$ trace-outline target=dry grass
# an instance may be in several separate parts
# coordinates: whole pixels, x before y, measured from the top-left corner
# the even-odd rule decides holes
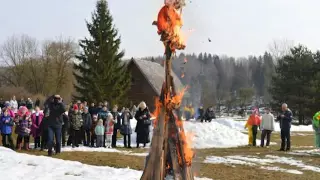
[[[261,169],[258,167],[253,167],[238,165],[235,168],[229,165],[217,164],[211,164],[203,163],[203,160],[208,156],[247,155],[263,157],[266,155],[272,155],[289,157],[293,157],[298,160],[302,160],[306,164],[315,166],[319,166],[320,162],[320,156],[299,156],[277,151],[279,149],[280,141],[280,137],[279,133],[272,133],[272,142],[276,142],[278,144],[268,148],[250,147],[226,148],[217,148],[197,150],[196,151],[197,156],[193,165],[197,176],[212,178],[216,180],[241,180],[254,179],[265,180],[269,179],[294,180],[316,180],[320,178],[319,174],[311,171],[304,171],[295,167],[282,164],[276,164],[278,167],[290,169],[295,169],[303,172],[303,175],[298,175],[281,172],[271,171]],[[90,152],[65,152],[53,157],[55,158],[67,160],[78,161],[87,164],[101,166],[110,166],[120,168],[125,168],[129,167],[138,170],[142,170],[144,166],[144,157],[126,155],[118,153]],[[311,132],[300,132],[299,135],[292,134],[292,144],[295,149],[304,149],[300,146],[313,146],[314,138]],[[46,155],[46,152],[41,152],[37,150],[32,150],[28,151],[22,151],[20,152],[34,155]],[[137,149],[133,148],[132,151],[137,153],[146,152],[146,149]],[[126,149],[120,148],[117,150],[128,150]],[[301,136],[301,134],[305,134],[307,136]]]

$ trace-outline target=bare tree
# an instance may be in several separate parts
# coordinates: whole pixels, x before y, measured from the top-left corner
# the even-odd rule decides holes
[[[276,39],[271,43],[269,45],[269,50],[275,60],[277,60],[288,54],[290,54],[290,50],[293,46],[294,48],[294,41],[286,39]]]
[[[68,66],[72,61],[76,54],[77,47],[75,43],[72,40],[59,38],[59,39],[55,41],[49,42],[46,47],[46,55],[47,61],[51,61],[50,62],[52,69],[54,76],[55,87],[54,88],[56,93],[59,93],[63,87],[67,82],[68,78]]]
[[[37,52],[37,41],[33,38],[30,37],[26,35],[23,35],[19,36],[12,36],[10,37],[1,45],[0,50],[0,57],[2,62],[3,62],[6,67],[6,72],[2,74],[2,78],[3,78],[11,85],[16,86],[14,87],[19,87],[23,85],[24,73],[27,70],[23,65],[25,62],[36,56]]]

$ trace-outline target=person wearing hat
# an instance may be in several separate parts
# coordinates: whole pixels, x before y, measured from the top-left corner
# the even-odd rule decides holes
[[[83,124],[82,114],[79,109],[79,107],[75,104],[73,107],[73,109],[70,120],[71,127],[72,143],[72,148],[79,147],[79,143],[81,139],[81,136],[80,131]]]
[[[259,125],[260,127],[261,121],[259,114],[258,116],[258,111],[256,108],[251,115],[249,117],[245,126],[245,129],[248,128],[248,131],[249,143],[247,144],[251,145],[256,146],[256,138],[258,130]]]
[[[84,107],[84,112],[82,114],[83,124],[82,128],[83,126],[83,132],[84,146],[89,146],[90,142],[91,135],[90,132],[92,124],[92,120],[91,115],[89,112],[88,107]]]
[[[64,112],[65,114],[66,109],[63,103],[62,102],[62,98],[58,95],[54,95],[53,97],[53,101],[48,101],[48,103],[45,109],[44,113],[47,117],[48,135],[48,140],[47,144],[48,148],[48,156],[52,156],[53,154],[52,147],[53,149],[54,141],[54,136],[56,141],[56,145],[55,149],[56,153],[57,154],[61,152],[61,135],[63,122],[63,118],[62,116]]]

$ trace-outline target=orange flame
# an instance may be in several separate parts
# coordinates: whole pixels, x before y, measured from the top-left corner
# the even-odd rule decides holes
[[[184,78],[185,75],[182,71],[181,78]]]
[[[179,11],[172,5],[166,5],[161,8],[161,9],[158,14],[157,25],[158,30],[158,34],[160,35],[165,32],[168,36],[166,40],[167,40],[171,41],[170,46],[172,47],[170,47],[173,52],[177,49],[184,49],[185,45],[185,38],[184,38],[182,33],[181,32],[181,28],[183,24],[181,16],[181,12],[177,12]]]

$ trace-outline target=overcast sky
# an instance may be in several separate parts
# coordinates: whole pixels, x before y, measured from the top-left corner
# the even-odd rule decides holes
[[[320,48],[320,13],[319,9],[320,5],[320,0],[191,0],[187,0],[188,4],[184,11],[184,30],[192,29],[196,30],[187,38],[187,49],[183,52],[190,53],[209,52],[215,54],[225,54],[237,57],[251,55],[259,55],[268,49],[268,45],[275,39],[285,39],[303,44],[314,50]],[[91,18],[91,13],[95,7],[95,0],[0,0],[0,44],[13,34],[27,34],[41,40],[52,39],[58,36],[71,37],[76,41],[88,35],[84,20]],[[109,0],[109,6],[115,21],[114,22],[120,33],[122,38],[122,47],[126,52],[126,57],[140,57],[158,55],[163,54],[163,47],[156,32],[156,27],[151,25],[152,21],[156,18],[158,11],[162,7],[163,0]],[[213,42],[208,42],[209,37]]]

